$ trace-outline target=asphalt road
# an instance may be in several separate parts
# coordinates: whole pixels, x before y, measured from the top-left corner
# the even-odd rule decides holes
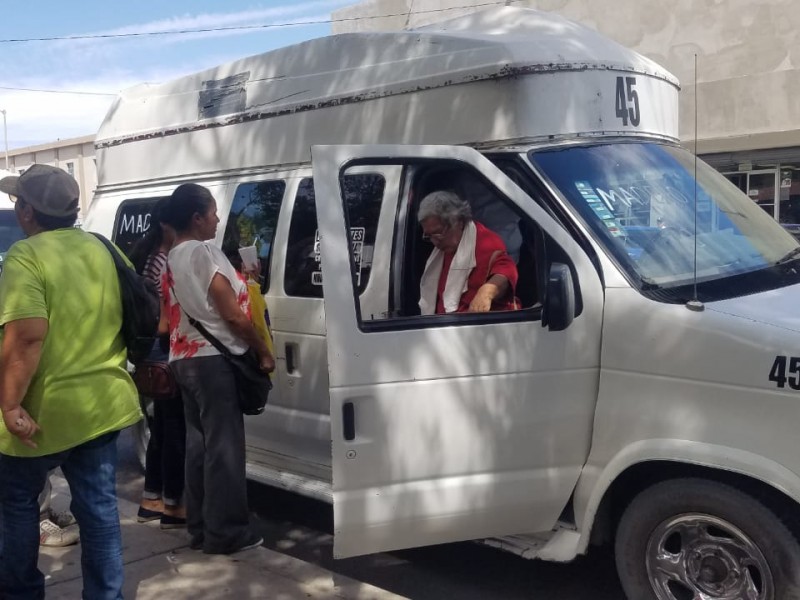
[[[268,548],[321,566],[335,572],[416,600],[439,600],[446,598],[457,600],[623,600],[623,595],[615,573],[613,557],[609,548],[594,549],[588,556],[566,565],[525,559],[474,543],[459,543],[338,560],[332,559],[332,511],[330,505],[256,484],[250,484],[250,505],[257,515],[255,522]],[[126,430],[120,438],[119,495],[137,502],[144,482],[135,453],[130,432]]]

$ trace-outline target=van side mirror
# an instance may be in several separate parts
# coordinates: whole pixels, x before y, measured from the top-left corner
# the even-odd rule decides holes
[[[544,306],[542,324],[552,331],[561,331],[567,328],[574,320],[576,309],[576,298],[571,271],[567,265],[560,263],[553,263],[550,268],[546,286],[545,304]]]

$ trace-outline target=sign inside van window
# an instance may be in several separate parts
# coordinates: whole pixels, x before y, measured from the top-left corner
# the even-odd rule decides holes
[[[284,270],[284,291],[290,296],[319,298],[323,296],[321,267],[320,236],[317,224],[314,187],[312,178],[304,178],[298,186],[292,213],[286,250],[286,260]],[[381,174],[373,173],[345,174],[342,183],[342,188],[351,242],[353,271],[359,293],[363,292],[369,281],[378,222],[382,203],[385,180]]]
[[[365,247],[364,243],[366,232],[365,227],[351,227],[350,231],[351,247],[354,264],[353,266],[356,279],[356,285],[360,287],[361,281],[362,265],[367,268],[371,266],[371,247]],[[311,284],[317,286],[322,286],[322,274],[320,266],[321,260],[320,238],[319,231],[316,229],[314,243],[314,259],[317,265],[317,269],[311,273]]]
[[[146,233],[150,226],[150,219],[153,206],[160,198],[156,197],[124,201],[119,206],[112,238],[116,245],[124,252],[128,254],[135,243]]]
[[[587,203],[587,204],[601,220],[611,234],[618,237],[624,235],[612,211],[613,207],[609,206],[607,200],[603,201],[588,181],[576,181],[575,185],[581,195]]]

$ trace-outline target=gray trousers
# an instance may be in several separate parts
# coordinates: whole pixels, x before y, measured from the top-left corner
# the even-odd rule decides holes
[[[186,479],[185,494],[188,531],[194,541],[202,541],[203,551],[222,551],[240,544],[249,534],[249,516],[246,485],[244,422],[237,403],[234,374],[230,365],[224,357],[218,355],[177,360],[171,366],[182,393],[186,423]]]

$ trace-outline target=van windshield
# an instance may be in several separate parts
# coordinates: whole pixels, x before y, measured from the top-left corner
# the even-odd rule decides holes
[[[644,290],[684,286],[693,282],[696,268],[698,282],[708,282],[762,270],[791,262],[800,255],[800,244],[756,204],[718,172],[701,161],[697,160],[697,185],[694,177],[695,157],[683,148],[655,143],[615,143],[562,149],[530,152],[529,158],[559,190],[625,270]]]

